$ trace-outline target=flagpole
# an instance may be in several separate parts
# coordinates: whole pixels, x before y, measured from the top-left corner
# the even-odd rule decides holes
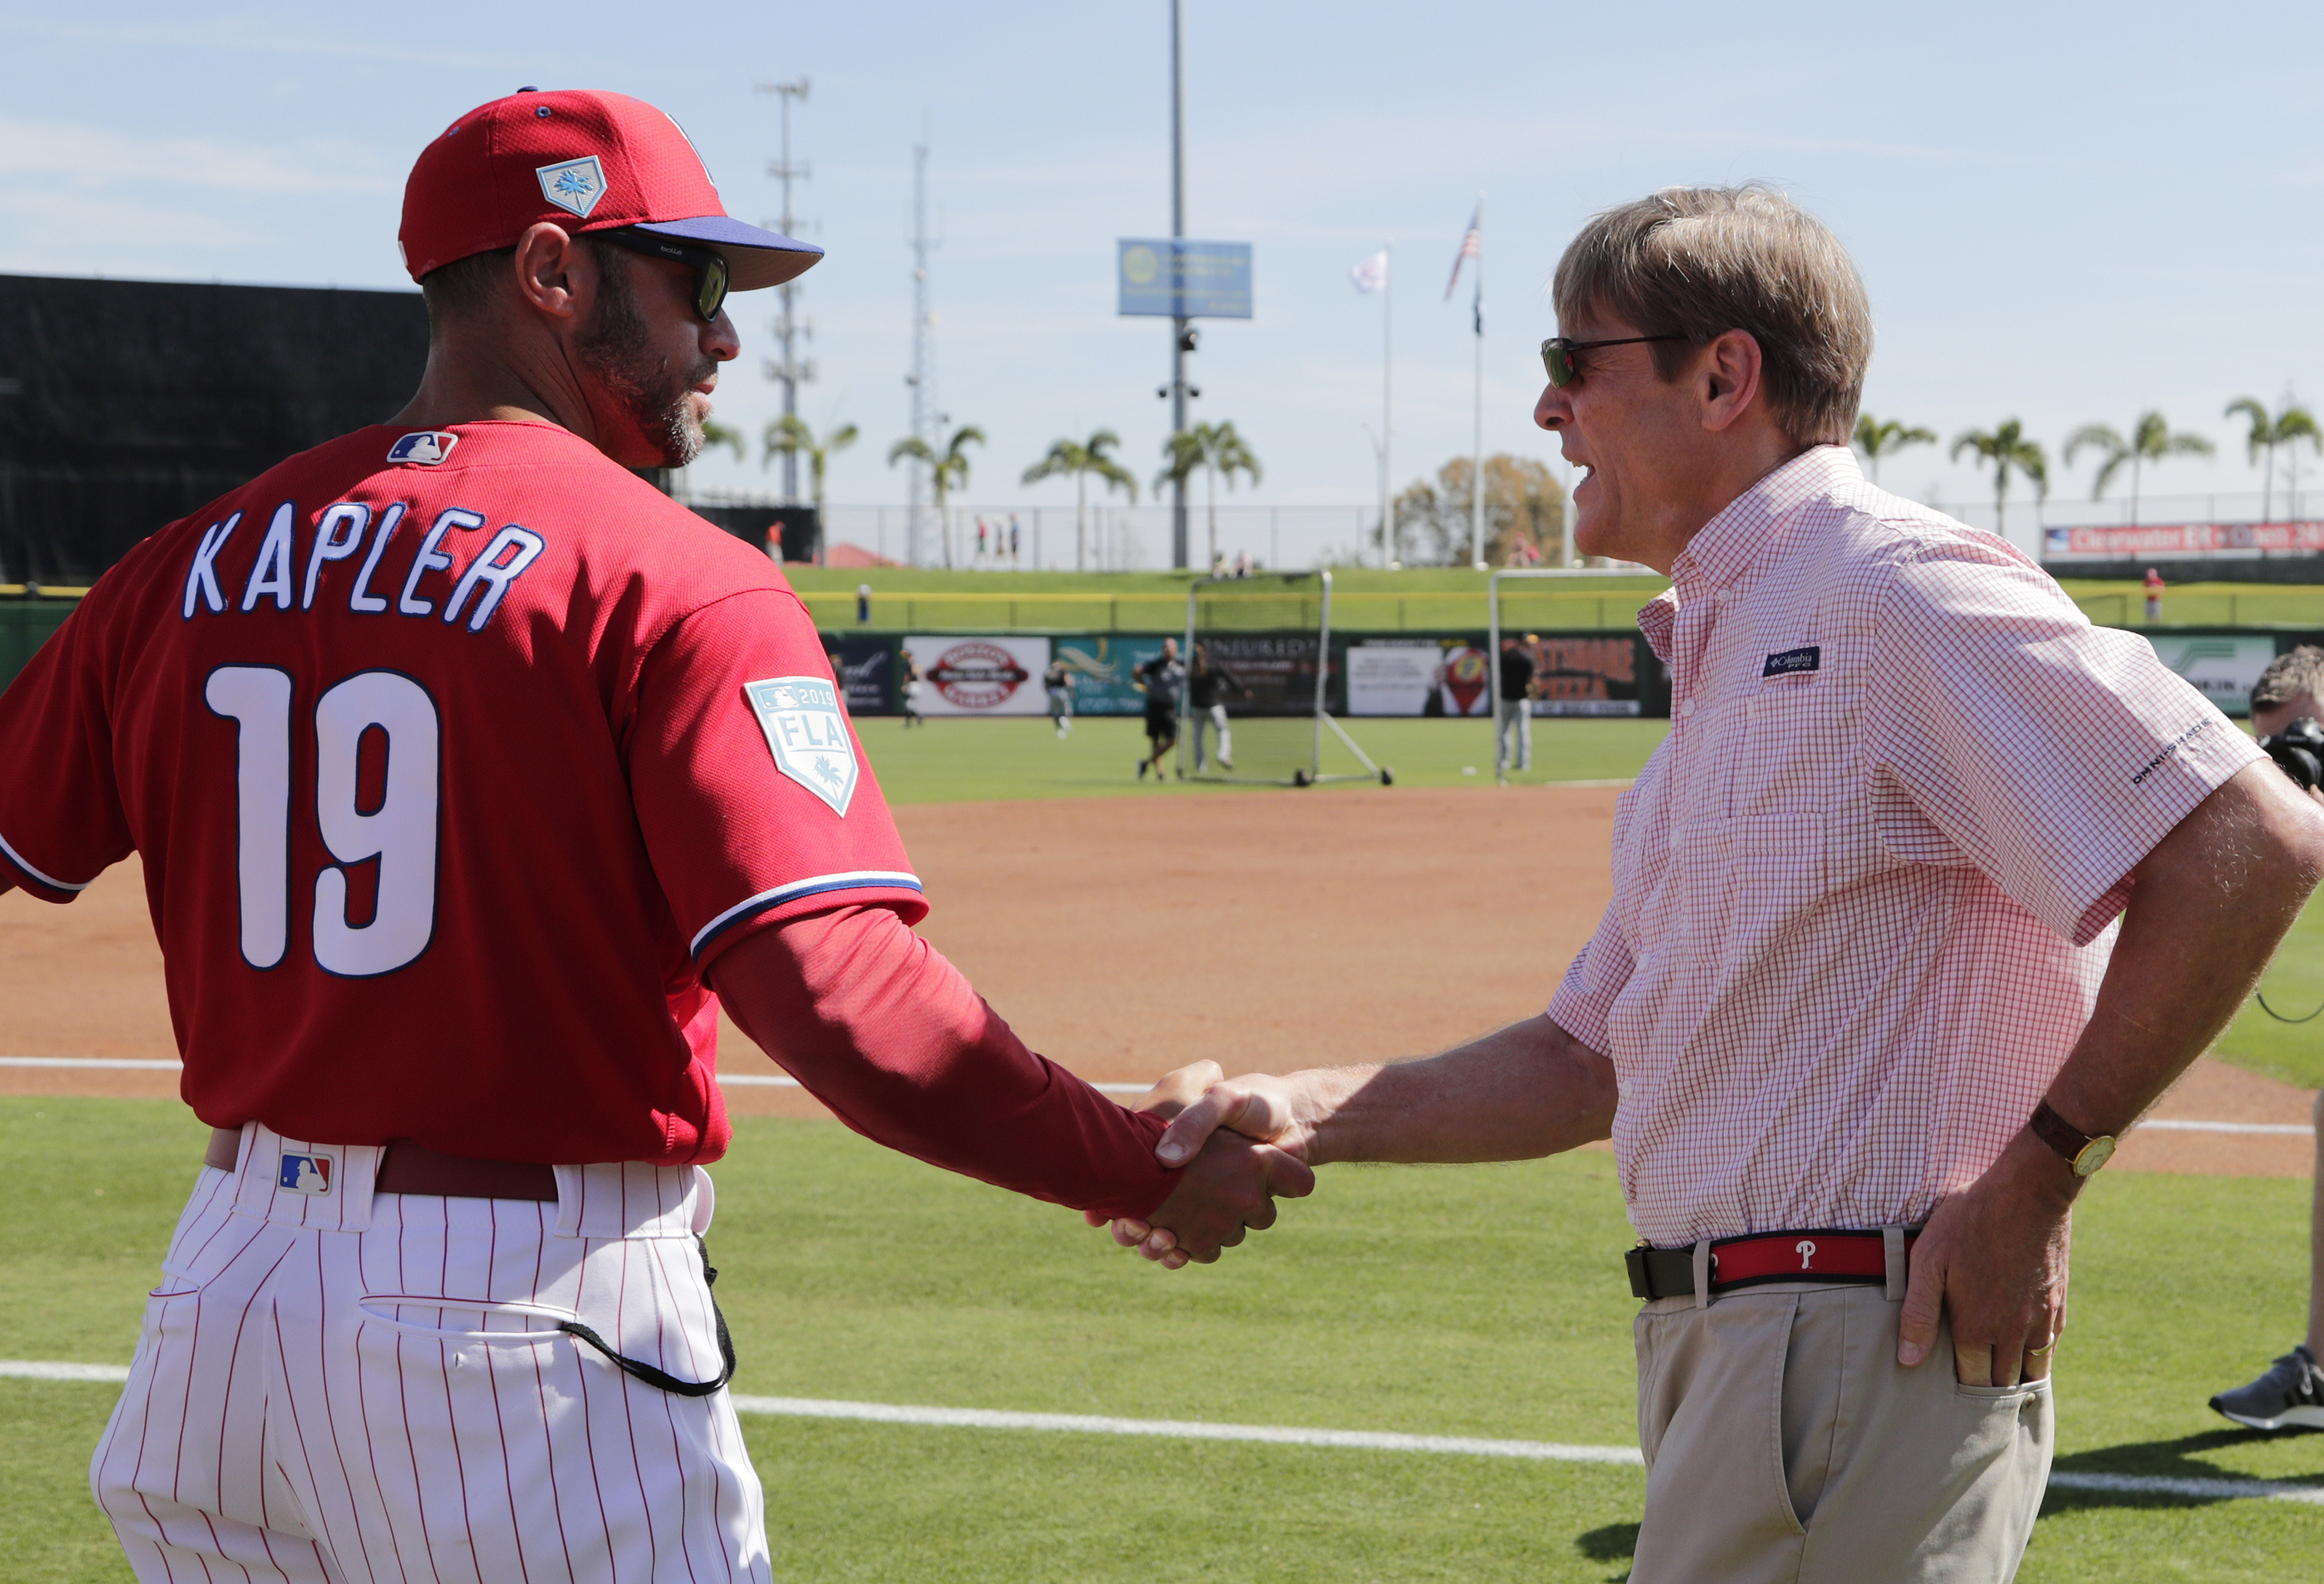
[[[1482,300],[1483,258],[1481,213],[1484,193],[1479,192],[1475,226],[1478,245],[1473,305],[1475,337],[1474,373],[1474,434],[1472,468],[1471,535],[1472,566],[1479,570],[1485,567],[1483,525],[1482,374],[1483,350]]]
[[[1394,272],[1392,256],[1392,241],[1384,243],[1382,257],[1386,267],[1383,292],[1383,419],[1379,461],[1379,478],[1382,564],[1384,567],[1395,560],[1391,489],[1392,471],[1390,456],[1392,432],[1392,338]]]

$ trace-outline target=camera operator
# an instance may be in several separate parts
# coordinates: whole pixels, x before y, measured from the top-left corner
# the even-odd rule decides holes
[[[2324,1095],[2319,1095],[2316,1112],[2318,1167],[2310,1233],[2311,1283],[2306,1339],[2252,1383],[2211,1397],[2209,1406],[2233,1421],[2262,1430],[2298,1427],[2324,1430]],[[2250,704],[2251,728],[2272,760],[2315,798],[2324,799],[2324,649],[2302,645],[2272,661],[2252,690]]]

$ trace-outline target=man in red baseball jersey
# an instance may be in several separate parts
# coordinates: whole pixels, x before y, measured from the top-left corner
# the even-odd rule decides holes
[[[1280,1151],[1229,1138],[1181,1172],[1153,1162],[1160,1122],[1128,1112],[1034,1054],[909,927],[927,907],[806,612],[772,566],[625,471],[691,460],[719,366],[739,350],[723,297],[795,277],[820,251],[727,217],[700,160],[669,116],[620,95],[524,90],[461,117],[421,153],[407,189],[401,244],[432,320],[428,374],[403,413],[300,456],[134,548],[1,698],[0,881],[64,903],[112,861],[140,852],[185,1065],[182,1094],[216,1133],[148,1311],[130,1382],[97,1453],[92,1482],[141,1579],[769,1579],[761,1493],[723,1387],[733,1361],[700,1249],[728,1128],[715,1075],[715,988],[743,1027],[856,1129],[930,1162],[1076,1209],[1148,1219],[1212,1257],[1312,1179]]]

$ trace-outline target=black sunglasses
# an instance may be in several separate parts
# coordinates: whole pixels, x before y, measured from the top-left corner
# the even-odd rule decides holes
[[[730,270],[725,257],[707,248],[689,244],[652,233],[618,229],[589,234],[636,253],[667,259],[686,265],[698,272],[695,306],[705,322],[715,319],[730,290]]]
[[[1680,333],[1592,341],[1575,341],[1559,336],[1545,339],[1541,345],[1541,353],[1550,383],[1554,388],[1563,389],[1573,382],[1580,373],[1572,354],[1582,350],[1645,343],[1688,341],[1692,338]]]

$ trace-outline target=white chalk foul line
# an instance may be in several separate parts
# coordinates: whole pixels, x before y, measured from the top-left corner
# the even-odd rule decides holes
[[[165,1060],[0,1056],[0,1068],[32,1068],[180,1072],[180,1062]],[[801,1087],[798,1081],[787,1075],[721,1073],[717,1076],[722,1085],[795,1089]],[[1145,1094],[1152,1086],[1147,1083],[1101,1082],[1091,1085],[1103,1092],[1123,1094]]]
[[[2311,1136],[2316,1129],[2310,1124],[2266,1124],[2167,1119],[2148,1119],[2136,1123],[2133,1131],[2154,1129],[2251,1135]]]
[[[1105,1434],[1434,1454],[1448,1454],[1643,1467],[1637,1448],[1375,1432],[982,1410],[788,1397],[734,1395],[730,1398],[737,1413],[924,1426]],[[2163,1494],[2200,1499],[2273,1499],[2324,1506],[2324,1487],[2253,1479],[2181,1478],[2057,1470],[2049,1481],[2054,1487],[2116,1494]],[[0,1360],[0,1377],[121,1384],[129,1377],[126,1367],[42,1361]]]
[[[2135,1125],[2141,1128],[2249,1135],[2309,1136],[2314,1129],[2308,1124],[2264,1124],[2174,1119],[2149,1119]],[[0,1056],[0,1067],[66,1069],[180,1071],[180,1062],[162,1060]],[[747,1087],[800,1088],[799,1081],[786,1075],[722,1073],[716,1075],[723,1085]],[[1093,1082],[1092,1087],[1109,1094],[1144,1094],[1152,1087],[1145,1082]]]
[[[735,1395],[732,1400],[738,1413],[949,1427],[1079,1432],[1427,1453],[1451,1453],[1536,1460],[1644,1466],[1637,1448],[1200,1422],[1167,1421],[889,1404],[798,1398]]]
[[[180,1071],[181,1064],[172,1060],[23,1057],[0,1057],[0,1067],[26,1068],[57,1068],[98,1070]]]
[[[130,1372],[127,1367],[47,1361],[0,1360],[0,1376],[54,1381],[81,1381],[122,1384],[126,1382]]]
[[[2174,1495],[2200,1499],[2273,1499],[2324,1506],[2324,1487],[2264,1480],[2140,1476],[2053,1469],[2049,1483],[2051,1487],[2109,1493]]]

